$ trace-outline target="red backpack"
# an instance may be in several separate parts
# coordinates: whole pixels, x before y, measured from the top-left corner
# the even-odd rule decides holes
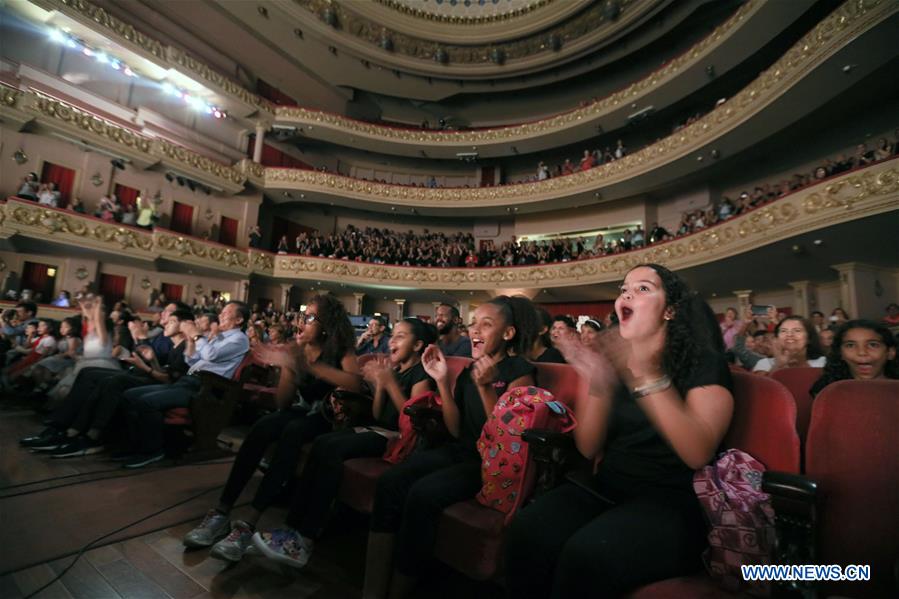
[[[512,388],[501,396],[483,428],[477,446],[482,459],[482,487],[476,498],[481,504],[507,514],[507,523],[530,495],[535,485],[536,468],[529,458],[528,444],[521,441],[521,432],[533,428],[564,432],[572,431],[576,423],[573,415],[564,404],[555,400],[552,392],[533,386]]]
[[[399,436],[389,440],[383,459],[394,464],[402,462],[415,450],[419,443],[418,434],[413,427],[411,418],[405,412],[405,407],[423,405],[427,407],[441,407],[442,403],[439,394],[432,391],[429,391],[406,401],[399,416],[398,423]]]
[[[768,494],[761,491],[761,480],[766,467],[750,455],[738,449],[731,449],[720,454],[716,462],[695,472],[693,480],[694,490],[711,525],[708,537],[709,547],[702,557],[711,577],[725,589],[732,592],[743,591],[755,596],[769,596],[770,582],[743,582],[741,565],[764,565],[773,563],[776,538],[774,523],[775,514]]]

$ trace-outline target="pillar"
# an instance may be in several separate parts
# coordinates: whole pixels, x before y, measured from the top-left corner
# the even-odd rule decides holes
[[[280,284],[281,292],[281,311],[287,312],[289,309],[290,294],[293,286],[292,284]]]
[[[792,304],[793,314],[795,314],[807,317],[817,308],[816,289],[815,283],[807,280],[788,282],[794,291]]]
[[[265,134],[270,127],[270,124],[264,121],[257,121],[255,128],[255,143],[253,153],[253,162],[258,164],[261,163]]]
[[[742,318],[746,310],[751,306],[752,300],[752,290],[736,290],[732,292],[737,298],[737,304],[736,308],[738,313],[738,318]]]
[[[459,300],[458,304],[458,308],[460,315],[461,322],[466,325],[468,325],[470,321],[470,304],[469,300]]]
[[[877,319],[881,317],[884,304],[882,297],[884,290],[881,278],[882,274],[879,268],[869,264],[850,262],[830,266],[839,273],[840,291],[840,306],[849,314],[850,318],[868,318]]]
[[[352,313],[354,315],[361,315],[363,312],[363,300],[365,293],[357,292],[353,293],[354,301]]]
[[[404,307],[406,300],[399,298],[394,300],[396,305],[396,309],[395,318],[394,322],[398,322],[405,317],[404,312]]]

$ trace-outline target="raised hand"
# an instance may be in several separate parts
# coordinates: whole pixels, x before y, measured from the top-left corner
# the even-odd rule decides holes
[[[496,360],[489,355],[485,355],[474,362],[471,374],[472,378],[476,385],[483,387],[489,387],[498,380],[499,374]]]
[[[363,379],[373,385],[383,387],[387,385],[391,377],[393,377],[393,372],[389,365],[386,361],[379,358],[371,361],[367,362],[363,368]]]
[[[422,363],[426,372],[435,382],[446,381],[449,374],[448,366],[445,357],[442,352],[434,343],[427,347],[422,356]]]

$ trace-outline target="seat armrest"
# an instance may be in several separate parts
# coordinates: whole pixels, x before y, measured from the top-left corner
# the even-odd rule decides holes
[[[567,471],[582,459],[577,449],[572,435],[547,429],[527,429],[522,433],[521,440],[529,445],[529,453],[535,462],[537,474],[535,496],[556,487],[563,479]]]
[[[762,490],[770,495],[775,515],[776,540],[775,555],[776,563],[784,565],[796,565],[816,563],[817,511],[817,482],[800,475],[766,470],[762,479]],[[779,583],[780,587],[790,591],[811,592],[815,586],[809,582],[794,581]]]
[[[421,405],[404,406],[403,413],[410,417],[413,429],[421,436],[422,446],[429,448],[436,447],[449,440],[451,436],[444,422],[442,412],[440,408]]]

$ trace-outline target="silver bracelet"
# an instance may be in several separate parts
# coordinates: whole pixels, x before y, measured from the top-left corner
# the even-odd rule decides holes
[[[631,394],[634,399],[638,399],[651,394],[666,390],[670,387],[672,383],[671,378],[667,375],[663,375],[663,376],[644,385],[634,388]]]

